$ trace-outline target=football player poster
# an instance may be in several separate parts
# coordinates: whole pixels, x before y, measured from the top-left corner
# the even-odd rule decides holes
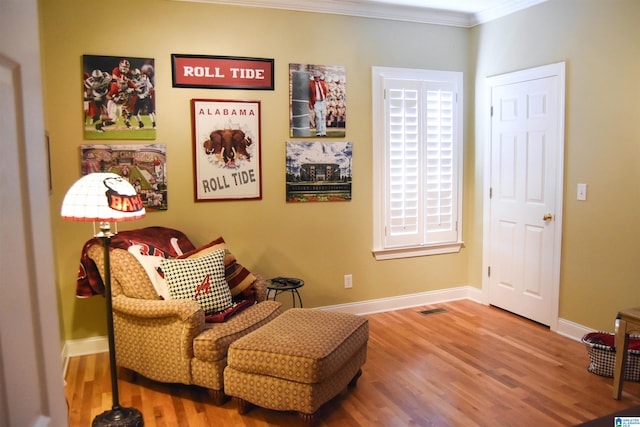
[[[221,101],[201,99],[192,99],[194,174],[195,201],[235,200],[244,199],[261,199],[261,147],[260,124],[260,101]]]
[[[155,71],[154,59],[119,56],[107,56],[83,55],[83,91],[84,113],[84,139],[137,139],[152,140],[156,138],[156,123],[154,77]]]

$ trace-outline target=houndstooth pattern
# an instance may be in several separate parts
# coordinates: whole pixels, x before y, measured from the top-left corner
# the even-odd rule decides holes
[[[217,250],[208,255],[198,258],[176,259],[162,259],[160,264],[166,278],[170,294],[172,299],[193,299],[201,305],[206,314],[216,313],[224,310],[232,305],[232,298],[225,277],[224,262],[225,250]]]

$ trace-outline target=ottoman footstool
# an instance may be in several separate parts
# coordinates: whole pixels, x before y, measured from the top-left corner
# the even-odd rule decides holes
[[[240,414],[246,412],[251,404],[274,410],[296,411],[308,426],[314,423],[315,414],[322,405],[336,396],[349,385],[355,386],[366,358],[367,344],[369,332],[368,321],[364,318],[352,314],[308,309],[293,308],[285,312],[270,322],[231,344],[228,353],[227,366],[224,372],[224,391],[237,403]]]

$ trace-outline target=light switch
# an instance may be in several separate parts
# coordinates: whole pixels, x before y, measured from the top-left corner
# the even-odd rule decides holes
[[[577,200],[581,201],[585,201],[587,197],[587,184],[585,183],[578,183],[577,186]]]

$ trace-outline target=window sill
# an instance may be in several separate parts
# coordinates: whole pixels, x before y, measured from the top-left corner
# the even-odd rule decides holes
[[[425,246],[417,246],[397,248],[376,249],[372,250],[376,260],[384,260],[404,258],[434,255],[456,253],[462,249],[463,242],[454,242],[456,243],[437,244]]]

